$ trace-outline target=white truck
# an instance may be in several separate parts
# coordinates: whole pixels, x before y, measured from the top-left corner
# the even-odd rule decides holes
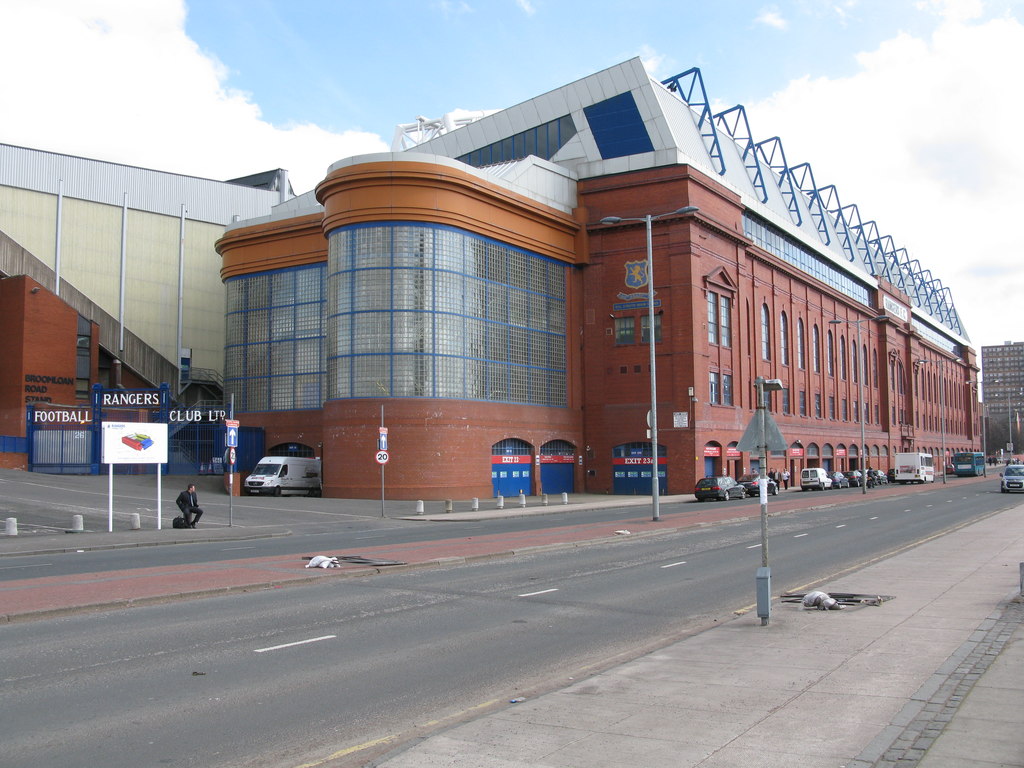
[[[252,495],[262,495],[303,494],[309,496],[320,496],[322,491],[321,476],[321,464],[319,458],[305,458],[290,456],[268,456],[262,458],[246,479],[244,485],[245,492]]]
[[[916,483],[935,482],[933,455],[926,453],[896,453],[894,459],[896,472],[895,477],[896,482],[903,484]]]

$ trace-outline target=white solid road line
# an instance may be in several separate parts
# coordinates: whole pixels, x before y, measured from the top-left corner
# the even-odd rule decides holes
[[[552,588],[535,592],[522,594],[518,595],[518,597],[527,597],[539,595],[558,591],[558,588]]]
[[[254,652],[259,653],[287,648],[307,644],[329,639],[333,639],[337,637],[336,635],[329,635],[275,646],[259,649],[254,649]]]

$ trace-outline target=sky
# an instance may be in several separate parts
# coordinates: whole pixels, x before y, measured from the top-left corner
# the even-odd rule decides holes
[[[1019,83],[1024,71],[1024,0],[393,0],[0,0],[0,142],[213,179],[228,179],[275,168],[287,168],[296,193],[312,190],[332,163],[347,156],[389,150],[397,125],[458,110],[494,110],[508,107],[638,55],[659,80],[699,67],[715,112],[743,103],[756,141],[779,136],[790,164],[810,163],[818,186],[835,185],[843,204],[856,203],[861,213],[949,289],[974,349],[1024,338],[1013,306],[1024,297],[1024,263],[1012,222],[1021,214],[1024,155],[1019,149],[1024,106]]]

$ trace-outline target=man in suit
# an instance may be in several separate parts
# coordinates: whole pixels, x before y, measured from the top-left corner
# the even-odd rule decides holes
[[[198,522],[203,514],[203,510],[198,506],[198,501],[195,484],[189,484],[186,490],[181,492],[176,499],[176,504],[182,512],[185,519],[186,527],[195,528]]]

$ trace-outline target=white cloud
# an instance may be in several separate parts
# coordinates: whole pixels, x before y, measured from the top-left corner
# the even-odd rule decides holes
[[[525,13],[529,16],[533,16],[536,12],[536,8],[534,4],[531,0],[516,0],[516,5]]]
[[[1014,133],[1024,118],[1024,104],[1014,97],[1017,75],[1024,70],[1024,26],[1008,17],[972,24],[961,22],[972,3],[944,2],[945,19],[928,40],[902,34],[859,56],[859,73],[840,80],[801,78],[761,103],[747,104],[753,133],[759,138],[780,135],[790,164],[811,162],[818,187],[834,183],[844,204],[856,203],[864,220],[876,220],[882,235],[891,235],[897,248],[903,247],[950,290],[974,346],[997,344],[1021,334],[1012,316],[1024,293],[1024,273],[1015,224],[1020,218],[1020,179],[1024,177],[1024,160]]]
[[[387,143],[377,135],[355,131],[332,133],[312,125],[273,126],[263,119],[251,95],[227,88],[225,68],[184,34],[184,0],[91,0],[88,4],[75,0],[0,0],[0,66],[9,74],[0,80],[0,99],[7,115],[0,130],[0,142],[207,177],[225,179],[279,167],[286,168],[297,192],[310,190],[323,176],[329,164],[351,154],[387,150]]]
[[[779,30],[784,30],[788,28],[788,22],[782,16],[777,9],[773,7],[761,9],[754,22]]]

